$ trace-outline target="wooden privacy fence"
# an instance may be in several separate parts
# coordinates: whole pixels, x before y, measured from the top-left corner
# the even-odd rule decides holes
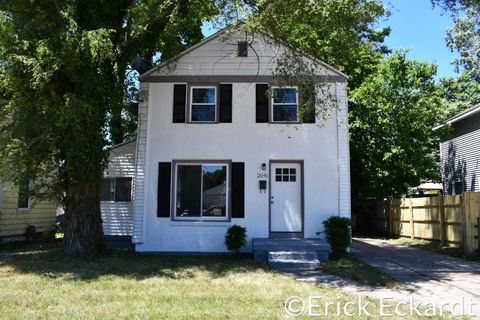
[[[470,255],[478,253],[479,241],[480,192],[468,192],[461,195],[451,196],[442,196],[419,198],[411,198],[391,199],[384,202],[383,210],[385,219],[385,224],[390,234],[394,236],[407,237],[411,239],[419,239],[439,241],[444,245],[449,245],[460,246],[464,248],[465,254]]]

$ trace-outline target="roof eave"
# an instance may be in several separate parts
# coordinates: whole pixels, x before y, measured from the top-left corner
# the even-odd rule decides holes
[[[441,129],[443,127],[448,124],[452,124],[469,117],[480,112],[480,104],[478,104],[464,111],[449,119],[443,124],[437,126],[432,129],[434,131]]]

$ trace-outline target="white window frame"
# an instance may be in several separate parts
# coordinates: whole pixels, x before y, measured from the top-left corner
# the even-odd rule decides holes
[[[217,121],[217,112],[218,108],[217,103],[217,96],[218,92],[217,90],[217,86],[211,85],[207,85],[203,86],[190,86],[190,90],[189,109],[189,121],[192,123],[216,123]],[[214,95],[214,105],[215,113],[214,120],[212,121],[196,121],[192,120],[193,110],[193,104],[198,105],[211,105],[211,103],[193,103],[193,90],[196,89],[214,89],[215,94]]]
[[[271,122],[274,123],[298,123],[299,121],[298,109],[299,107],[299,91],[297,86],[272,86],[271,88],[272,92],[271,103]],[[296,91],[296,120],[282,121],[278,121],[274,120],[274,110],[276,105],[292,105],[292,103],[276,103],[274,102],[274,98],[275,94],[274,93],[275,89],[295,89]]]
[[[225,162],[180,162],[175,164],[174,188],[173,193],[174,194],[173,201],[173,214],[172,216],[173,220],[200,221],[229,221],[230,217],[230,164]],[[200,217],[183,217],[177,216],[177,202],[178,170],[178,166],[202,166],[202,181],[200,190],[201,194],[200,201]],[[203,166],[226,166],[226,193],[225,216],[218,217],[212,216],[203,216]]]

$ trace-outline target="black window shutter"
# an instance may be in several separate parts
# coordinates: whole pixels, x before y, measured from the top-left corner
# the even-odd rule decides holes
[[[269,121],[269,106],[267,93],[268,91],[268,85],[266,84],[257,84],[256,87],[256,122],[259,123],[268,123]]]
[[[174,86],[173,105],[173,123],[185,123],[186,101],[186,85],[184,84],[175,84]]]
[[[157,217],[170,217],[170,206],[171,184],[171,162],[159,162],[158,180],[158,184],[157,207]]]
[[[224,123],[231,123],[232,121],[232,84],[220,84],[220,93],[219,116],[219,122]]]
[[[315,98],[313,95],[315,90],[313,86],[305,85],[302,87],[301,96],[301,104],[304,109],[303,111],[302,109],[302,118],[303,123],[315,123],[316,121]]]
[[[245,200],[245,166],[243,162],[232,162],[232,176],[231,181],[232,189],[231,187],[232,193],[232,218],[244,218],[245,214],[244,210],[245,204],[244,206]]]

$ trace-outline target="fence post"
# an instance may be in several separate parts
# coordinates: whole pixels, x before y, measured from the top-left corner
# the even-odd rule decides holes
[[[392,205],[393,201],[392,199],[388,199],[386,203],[388,209],[389,217],[389,233],[392,238],[394,235],[394,227],[393,220]]]
[[[410,200],[409,208],[410,216],[410,225],[411,237],[410,235],[411,240],[414,240],[415,236],[414,235],[414,226],[413,209],[413,202],[411,198]]]
[[[477,221],[476,228],[477,233],[476,237],[477,243],[477,252],[480,251],[480,217],[477,217]]]
[[[468,237],[467,232],[468,234],[466,219],[467,221],[467,211],[466,204],[467,206],[466,198],[466,194],[464,191],[461,195],[461,215],[462,221],[461,219],[462,233],[462,245],[464,250],[464,254],[468,255]]]
[[[445,233],[446,226],[445,222],[444,209],[443,195],[440,193],[438,197],[438,208],[439,212],[440,228],[440,240],[441,246],[444,246],[446,242],[445,239]]]
[[[477,218],[480,210],[480,205],[478,197],[478,193],[472,193],[464,193],[464,202],[463,200],[464,208],[464,233],[465,231],[464,240],[464,253],[467,255],[471,255],[476,253],[477,249],[477,241],[476,237],[478,237],[477,232],[478,226],[478,222]]]

